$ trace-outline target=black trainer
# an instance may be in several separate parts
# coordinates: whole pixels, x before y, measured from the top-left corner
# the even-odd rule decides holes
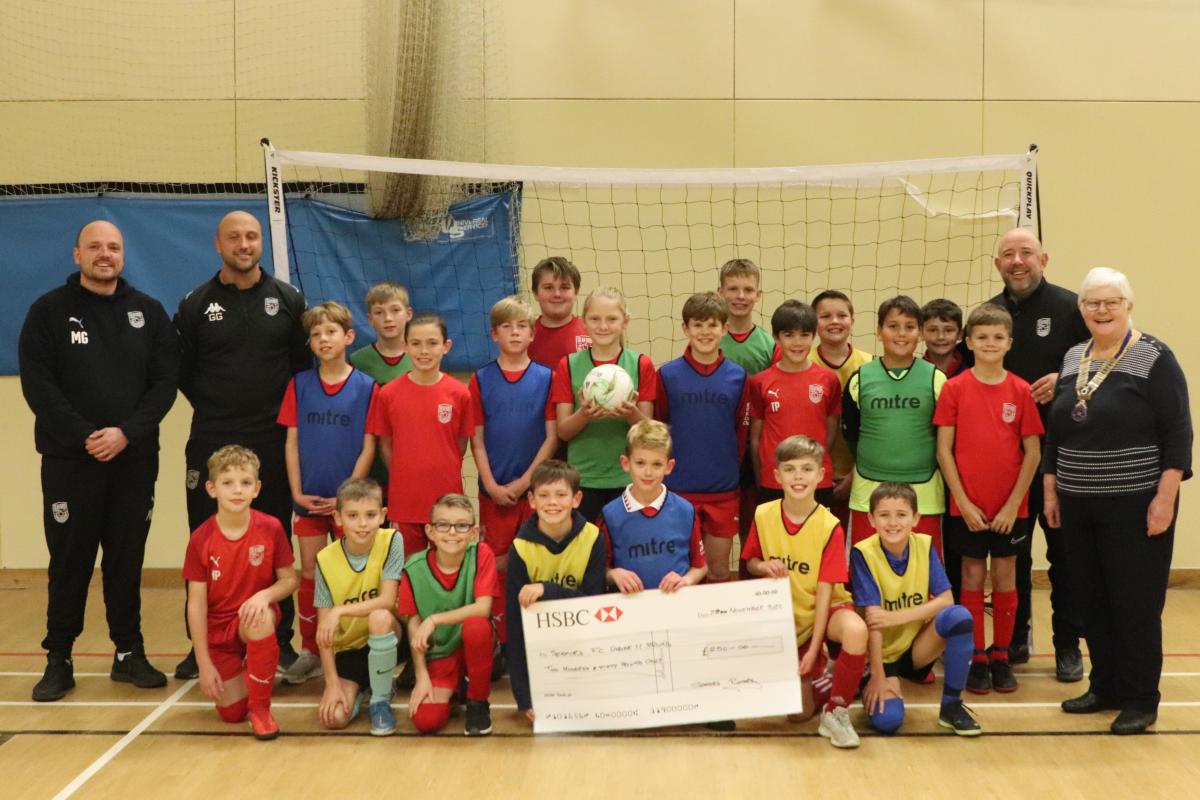
[[[1020,665],[1029,663],[1030,659],[1030,648],[1029,644],[1025,642],[1019,643],[1014,642],[1010,645],[1008,662],[1013,665]]]
[[[193,648],[177,665],[174,670],[174,677],[178,680],[189,680],[199,678],[199,671],[194,650]]]
[[[960,700],[941,704],[938,722],[940,726],[951,729],[957,736],[977,736],[982,733],[982,729],[969,710]]]
[[[133,684],[136,688],[161,688],[167,684],[166,675],[152,666],[147,659],[144,653],[140,651],[134,651],[126,654],[123,659],[115,655],[109,677],[114,681]]]
[[[1056,652],[1056,679],[1060,682],[1069,683],[1081,681],[1084,676],[1084,670],[1081,652],[1078,648],[1060,650]]]
[[[492,733],[492,725],[489,701],[480,701],[468,700],[466,704],[464,730],[465,736],[484,736]]]
[[[61,699],[76,685],[73,676],[73,664],[69,655],[58,653],[49,653],[47,657],[47,663],[43,676],[32,690],[32,700],[40,702],[53,702]]]
[[[992,661],[990,667],[992,688],[999,693],[1009,693],[1014,692],[1020,687],[1011,665],[1005,661]]]
[[[983,661],[975,661],[970,666],[965,688],[970,692],[976,694],[988,694],[992,689],[992,674],[988,663]]]

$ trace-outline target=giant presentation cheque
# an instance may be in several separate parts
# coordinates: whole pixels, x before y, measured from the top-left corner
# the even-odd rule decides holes
[[[536,733],[639,728],[787,714],[801,711],[797,652],[788,580],[765,579],[686,587],[670,595],[653,590],[630,595],[610,594],[536,603],[522,610]]]

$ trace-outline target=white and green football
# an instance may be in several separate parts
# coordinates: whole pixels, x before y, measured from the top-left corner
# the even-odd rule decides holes
[[[634,389],[632,380],[627,372],[617,364],[605,364],[593,368],[587,375],[582,386],[583,398],[607,410],[613,410],[632,397]]]

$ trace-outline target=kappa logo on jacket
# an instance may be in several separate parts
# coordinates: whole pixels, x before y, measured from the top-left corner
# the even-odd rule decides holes
[[[213,322],[223,320],[223,316],[226,310],[218,303],[214,301],[210,303],[204,312],[210,322]]]

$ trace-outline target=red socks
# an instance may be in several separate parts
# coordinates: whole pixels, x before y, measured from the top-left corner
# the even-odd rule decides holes
[[[986,643],[984,600],[984,594],[982,590],[970,590],[963,588],[960,593],[961,603],[971,614],[973,621],[973,625],[975,660],[985,660],[984,654],[986,649]]]
[[[1018,602],[1018,596],[1015,590],[1000,592],[994,591],[992,595],[993,615],[993,647],[992,660],[997,661],[1007,661],[1009,648],[1012,639]]]
[[[313,654],[318,654],[318,649],[315,639],[317,628],[317,614],[314,607],[315,579],[302,577],[297,595],[299,627],[302,638],[302,648]]]
[[[494,652],[494,643],[490,621],[482,617],[470,617],[462,623],[463,650],[468,682],[467,695],[469,700],[486,701],[490,696],[490,686]]]
[[[831,711],[838,706],[845,707],[854,699],[863,675],[867,658],[866,654],[850,654],[843,648],[834,663],[834,669],[832,683],[832,692],[824,710]]]
[[[275,636],[271,634],[261,639],[246,642],[247,655],[244,677],[248,693],[248,704],[250,709],[268,710],[270,705],[276,670],[279,660],[280,648]]]

